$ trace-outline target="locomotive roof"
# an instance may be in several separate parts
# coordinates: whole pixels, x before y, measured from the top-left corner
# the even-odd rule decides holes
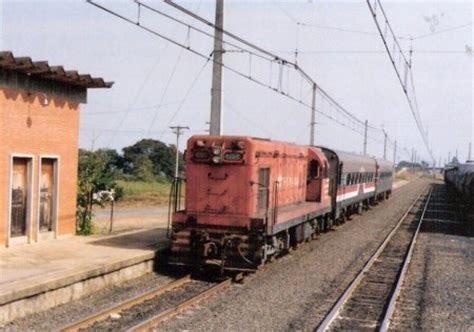
[[[262,142],[268,143],[272,143],[303,148],[306,146],[302,145],[301,145],[294,143],[282,141],[269,139],[270,138],[264,138],[248,136],[238,135],[204,135],[200,134],[202,135],[194,135],[190,137],[190,139],[215,140],[220,140],[224,139],[229,140],[246,140]]]

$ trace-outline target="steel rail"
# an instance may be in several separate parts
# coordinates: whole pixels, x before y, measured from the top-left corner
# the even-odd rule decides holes
[[[186,276],[170,283],[166,285],[147,292],[127,300],[123,302],[103,310],[99,313],[93,314],[70,325],[59,330],[62,332],[74,332],[79,330],[90,326],[94,323],[98,321],[102,320],[108,317],[112,314],[120,312],[142,302],[160,295],[168,291],[181,286],[186,283],[191,281],[190,275],[186,275]]]
[[[390,324],[391,319],[395,310],[396,304],[398,298],[409,267],[416,242],[422,223],[430,202],[432,196],[433,188],[431,188],[427,201],[425,205],[418,225],[415,233],[413,236],[408,253],[405,259],[403,267],[401,271],[395,288],[390,299],[388,307],[381,325],[380,331],[388,331]]]
[[[176,315],[182,311],[204,300],[230,286],[232,282],[231,277],[221,282],[204,291],[193,297],[185,301],[150,318],[134,326],[127,330],[127,332],[136,332],[147,331],[165,320],[170,318]]]
[[[342,295],[338,300],[329,313],[317,328],[316,332],[322,332],[327,330],[338,316],[340,312],[355,290],[359,285],[363,279],[374,263],[378,258],[407,217],[415,205],[419,202],[429,185],[417,196],[417,197],[414,201],[409,207],[392,230],[387,236],[374,254],[370,258],[361,270],[346,289]]]

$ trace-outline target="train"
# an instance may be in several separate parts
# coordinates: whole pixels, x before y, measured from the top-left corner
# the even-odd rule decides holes
[[[283,254],[320,233],[329,230],[336,224],[344,223],[352,214],[359,213],[390,197],[393,185],[394,168],[391,162],[361,155],[339,151],[320,146],[306,146],[266,139],[243,136],[226,136],[198,135],[188,139],[185,155],[186,178],[183,210],[178,202],[180,195],[176,190],[174,209],[169,227],[170,241],[169,264],[199,268],[206,267],[217,268],[223,273],[227,271],[256,271],[268,261]]]
[[[444,179],[447,184],[455,188],[456,191],[465,199],[474,204],[474,161],[470,161],[464,164],[452,165],[444,170]]]

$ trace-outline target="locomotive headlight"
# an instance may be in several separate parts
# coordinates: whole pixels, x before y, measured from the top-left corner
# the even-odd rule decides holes
[[[214,156],[212,159],[213,163],[217,164],[221,162],[221,157],[219,156]]]
[[[221,148],[219,147],[214,147],[212,151],[213,151],[213,155],[217,156],[221,155]]]

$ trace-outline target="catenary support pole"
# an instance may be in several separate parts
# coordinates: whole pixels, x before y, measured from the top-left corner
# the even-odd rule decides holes
[[[387,158],[386,154],[387,148],[387,132],[386,134],[385,130],[383,130],[384,136],[384,148],[383,159],[386,160]]]
[[[396,165],[397,155],[397,142],[395,139],[394,146],[394,150],[393,161],[394,165]]]
[[[214,58],[212,78],[211,99],[210,129],[210,135],[221,135],[222,131],[222,80],[223,48],[223,36],[224,14],[224,0],[216,0],[215,22],[214,41],[213,60]]]
[[[311,114],[310,133],[310,146],[314,146],[315,144],[315,129],[316,121],[315,123],[316,111],[316,101],[317,87],[316,83],[313,83],[312,91],[312,95]]]
[[[366,155],[367,155],[367,141],[368,125],[368,120],[365,120],[364,138],[363,150],[363,154]]]
[[[468,156],[467,161],[471,161],[472,144],[471,142],[469,143]]]

